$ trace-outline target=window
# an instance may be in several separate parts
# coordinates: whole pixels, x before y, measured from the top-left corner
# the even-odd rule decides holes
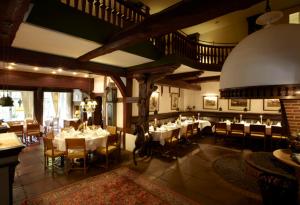
[[[300,24],[300,12],[295,12],[297,13],[293,13],[289,15],[289,23],[292,24]]]
[[[14,102],[12,107],[4,107],[0,106],[0,110],[1,116],[0,114],[0,119],[2,119],[5,121],[17,121],[22,120],[22,121],[27,118],[33,119],[33,92],[31,91],[13,91],[10,90],[0,93],[0,97],[5,96],[11,96]]]

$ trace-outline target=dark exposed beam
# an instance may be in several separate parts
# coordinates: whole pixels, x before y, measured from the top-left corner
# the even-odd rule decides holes
[[[207,82],[220,81],[220,77],[219,75],[217,76],[213,76],[203,77],[196,79],[190,80],[186,80],[187,83],[202,83]]]
[[[194,0],[184,0],[156,14],[150,16],[140,23],[132,26],[111,37],[104,46],[100,47],[81,56],[78,60],[87,61],[94,58],[126,47],[145,40],[151,37],[156,37],[165,34],[187,27],[202,23],[231,12],[247,8],[264,0],[245,0],[241,1],[223,0],[209,0],[204,1]]]
[[[156,82],[156,84],[160,85],[164,85],[169,86],[181,88],[193,90],[201,90],[201,87],[198,85],[196,85],[190,84],[184,81],[180,80],[175,80],[177,81],[173,80],[163,79]]]
[[[1,48],[0,46],[0,50],[5,50],[6,55],[0,55],[0,60],[3,61],[12,62],[31,65],[34,66],[45,67],[56,68],[61,67],[67,70],[78,71],[84,71],[96,74],[105,75],[116,75],[125,76],[125,69],[119,67],[103,64],[91,62],[81,62],[77,60],[72,58],[49,54],[33,51],[22,49],[10,47],[11,48]]]
[[[194,71],[190,72],[180,73],[168,75],[167,74],[166,79],[173,80],[184,80],[197,77],[203,73],[203,71]]]
[[[148,66],[142,67],[143,66],[138,66],[134,68],[131,68],[127,70],[127,76],[133,76],[136,74],[166,74],[164,75],[171,73],[175,70],[181,65],[178,64],[170,63],[168,64],[164,64],[160,65],[150,64],[148,64],[152,66]]]
[[[24,15],[28,9],[31,0],[2,0],[0,3],[0,46],[7,46],[11,45],[14,39],[16,33],[23,19]]]

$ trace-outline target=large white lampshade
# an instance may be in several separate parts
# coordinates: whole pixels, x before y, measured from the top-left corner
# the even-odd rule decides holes
[[[239,43],[231,52],[225,62],[222,69],[220,83],[220,89],[236,88],[256,86],[273,85],[281,85],[300,84],[300,25],[294,24],[282,24],[280,25],[273,25],[258,31],[248,36]]]

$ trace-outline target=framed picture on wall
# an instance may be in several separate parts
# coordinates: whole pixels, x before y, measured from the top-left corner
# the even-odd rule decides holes
[[[207,109],[216,110],[218,109],[218,96],[203,96],[203,109]]]
[[[159,92],[153,92],[151,95],[149,103],[149,110],[150,112],[159,111]]]
[[[263,99],[263,110],[266,111],[277,111],[281,108],[280,104],[280,100],[278,99]]]
[[[228,106],[228,110],[233,110],[246,111],[250,111],[251,105],[251,100],[249,99],[229,99]]]
[[[171,93],[171,110],[177,110],[179,106],[178,107],[179,103],[179,93]]]

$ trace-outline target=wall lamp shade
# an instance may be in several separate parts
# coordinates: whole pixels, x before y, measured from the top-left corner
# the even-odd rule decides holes
[[[267,28],[258,31],[248,36],[239,43],[232,51],[227,58],[222,69],[220,81],[220,88],[221,90],[246,87],[259,86],[300,84],[300,25],[294,24],[281,24],[279,25],[273,25]]]

